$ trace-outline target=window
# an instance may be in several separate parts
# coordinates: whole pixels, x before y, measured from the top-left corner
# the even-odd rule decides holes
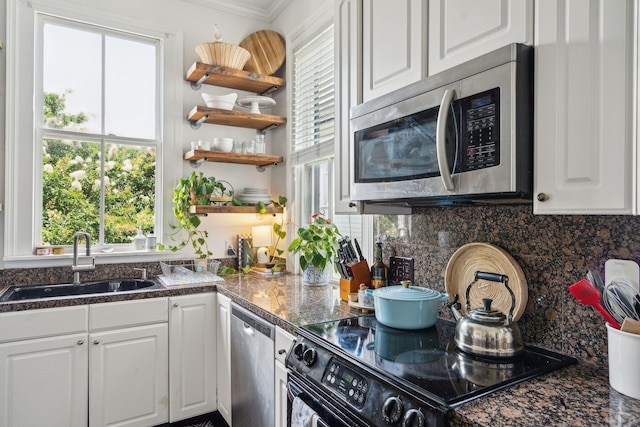
[[[7,130],[5,170],[10,179],[5,183],[5,209],[3,257],[3,267],[18,267],[30,265],[68,265],[64,257],[32,257],[34,247],[43,244],[70,245],[75,231],[90,231],[97,256],[110,256],[110,262],[131,261],[131,254],[116,255],[132,249],[131,240],[138,227],[161,236],[171,215],[171,204],[161,202],[179,176],[181,157],[178,130],[182,123],[181,106],[182,34],[164,29],[165,25],[138,21],[52,0],[27,1],[7,0],[7,37],[12,40],[12,49],[7,51]],[[136,253],[136,256],[159,257],[158,253]]]
[[[41,119],[35,123],[37,140],[41,145],[42,171],[39,188],[42,188],[41,237],[36,236],[36,244],[71,245],[75,231],[82,230],[90,233],[95,244],[129,244],[138,226],[147,234],[155,229],[154,205],[156,190],[156,153],[160,145],[159,133],[161,116],[155,114],[159,97],[157,81],[159,40],[152,39],[43,15],[40,21],[42,32],[41,85],[36,85],[36,111],[42,111]],[[130,79],[132,66],[144,79]]]
[[[289,160],[292,164],[295,190],[296,210],[295,221],[297,225],[303,225],[309,222],[312,214],[321,212],[331,219],[343,235],[357,238],[361,241],[362,220],[361,216],[336,215],[334,211],[334,162],[335,114],[334,67],[335,63],[334,48],[334,25],[325,25],[310,36],[301,35],[292,52],[293,61],[291,114],[292,130]]]

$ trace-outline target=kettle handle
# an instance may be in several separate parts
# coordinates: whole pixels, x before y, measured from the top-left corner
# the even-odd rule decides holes
[[[469,299],[471,287],[479,280],[484,280],[498,282],[502,282],[509,293],[511,298],[511,306],[507,318],[508,322],[511,323],[513,319],[513,314],[515,307],[515,295],[511,289],[508,284],[508,276],[502,274],[487,272],[476,271],[474,275],[474,280],[467,286],[465,294],[466,306],[466,313],[470,312],[470,299]]]

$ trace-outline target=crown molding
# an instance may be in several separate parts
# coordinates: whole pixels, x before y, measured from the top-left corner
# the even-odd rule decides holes
[[[292,0],[280,0],[254,1],[205,0],[182,0],[182,1],[218,10],[245,17],[262,21],[268,23],[272,23],[289,4]],[[258,5],[258,3],[264,4],[264,6]]]

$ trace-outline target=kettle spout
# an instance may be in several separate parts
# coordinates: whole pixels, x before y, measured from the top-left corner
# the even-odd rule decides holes
[[[456,320],[457,321],[463,318],[464,317],[462,313],[460,312],[461,306],[462,305],[458,302],[459,298],[459,295],[455,293],[453,301],[450,302],[446,305],[451,309],[454,316]]]

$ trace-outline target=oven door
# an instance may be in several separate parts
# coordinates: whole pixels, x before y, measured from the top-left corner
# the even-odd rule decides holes
[[[288,396],[287,413],[288,426],[291,427],[291,414],[294,397],[298,397],[314,411],[316,412],[319,417],[317,425],[323,427],[366,427],[368,424],[358,420],[337,402],[333,401],[320,391],[316,390],[309,383],[294,376],[290,373],[288,377]]]

